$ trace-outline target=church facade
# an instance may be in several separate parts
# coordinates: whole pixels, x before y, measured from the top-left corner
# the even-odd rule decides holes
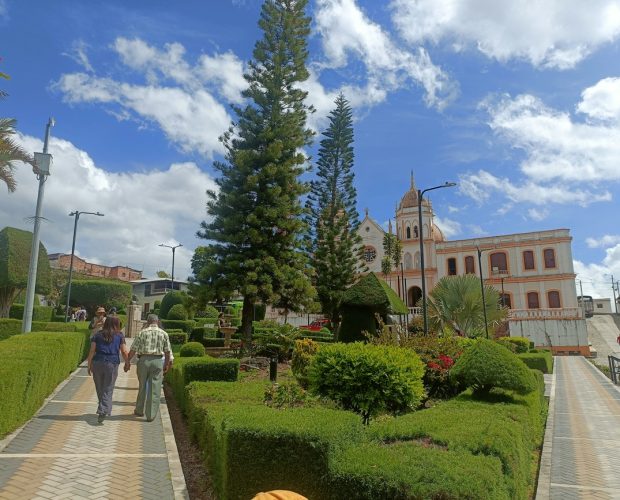
[[[510,335],[527,337],[539,347],[549,348],[556,353],[590,355],[585,321],[577,300],[571,245],[572,238],[568,229],[558,229],[448,241],[434,222],[432,204],[426,199],[418,200],[418,194],[412,177],[410,188],[402,198],[397,208],[394,228],[390,222],[389,231],[396,235],[403,245],[402,266],[387,276],[386,280],[406,303],[413,315],[420,312],[416,306],[422,294],[420,238],[424,249],[424,276],[427,295],[443,276],[470,274],[478,276],[481,270],[485,283],[494,286],[500,293],[501,301],[509,310],[508,326]],[[364,258],[369,270],[381,275],[381,262],[384,255],[383,242],[385,231],[367,213],[359,228],[364,247]],[[419,223],[419,204],[422,212],[422,224]]]

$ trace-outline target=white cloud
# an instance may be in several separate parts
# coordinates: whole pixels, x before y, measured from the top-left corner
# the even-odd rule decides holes
[[[202,219],[206,218],[205,206],[207,189],[217,189],[213,179],[191,162],[171,164],[167,169],[127,173],[111,173],[98,166],[88,154],[68,141],[52,137],[49,150],[54,156],[52,172],[46,183],[42,215],[50,221],[42,223],[41,238],[48,251],[70,253],[74,219],[66,215],[72,211],[100,211],[106,215],[102,218],[85,215],[79,221],[76,249],[80,257],[110,265],[125,265],[144,270],[147,277],[153,276],[157,269],[171,270],[171,253],[169,249],[157,247],[159,243],[178,241],[185,245],[176,251],[175,275],[184,280],[190,272],[190,263],[194,247],[202,243],[194,236]],[[18,185],[16,193],[0,196],[0,228],[8,225],[33,230],[26,218],[34,215],[38,183],[30,168],[19,166],[16,170]],[[42,151],[42,142],[35,138],[27,136],[19,138],[21,143],[27,151]]]
[[[88,47],[86,43],[82,40],[76,40],[72,43],[70,51],[62,54],[74,60],[78,64],[85,70],[89,72],[93,72],[94,70],[89,60],[87,53]]]
[[[620,34],[620,6],[616,0],[592,0],[585,2],[578,0],[515,0],[511,2],[488,0],[392,0],[393,20],[404,39],[414,44],[430,41],[434,43],[447,42],[457,51],[473,47],[488,57],[503,62],[514,59],[529,61],[533,66],[561,69],[572,68],[599,47],[617,39]]]
[[[620,235],[605,235],[600,238],[596,239],[590,237],[586,239],[586,244],[591,248],[596,248],[609,247],[615,245],[620,244]]]
[[[549,211],[545,209],[530,208],[527,213],[530,218],[536,221],[541,221],[545,219],[549,215]]]
[[[607,249],[605,258],[599,263],[584,263],[574,259],[574,269],[577,276],[577,283],[581,280],[584,295],[590,295],[596,298],[611,298],[613,308],[613,294],[611,286],[611,275],[616,279],[620,276],[620,244]],[[580,296],[579,284],[577,286],[577,292]]]
[[[582,100],[577,106],[577,111],[587,114],[590,118],[616,122],[620,120],[620,78],[616,77],[610,77],[601,80],[593,86],[586,89],[582,92]]]
[[[368,82],[365,88],[371,103],[382,101],[387,93],[406,86],[412,81],[425,89],[425,100],[428,105],[441,109],[455,97],[457,89],[455,84],[442,69],[433,64],[427,51],[421,46],[410,52],[400,48],[380,25],[370,20],[353,0],[318,0],[315,15],[316,30],[321,36],[326,59],[324,66],[332,68],[342,68],[347,66],[350,54],[359,59],[366,67]]]
[[[446,218],[441,218],[435,215],[434,220],[435,224],[437,225],[442,232],[444,236],[448,239],[461,233],[462,232],[462,228],[460,223],[456,221]]]

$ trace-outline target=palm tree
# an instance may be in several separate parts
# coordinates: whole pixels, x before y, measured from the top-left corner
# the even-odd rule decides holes
[[[34,158],[22,148],[14,142],[12,135],[16,133],[15,128],[16,120],[9,118],[0,118],[0,180],[6,183],[9,192],[14,192],[16,188],[16,182],[14,176],[15,162],[20,161],[34,166]]]
[[[472,275],[443,277],[433,289],[428,299],[428,316],[432,327],[437,331],[451,330],[459,334],[463,333],[470,337],[476,337],[484,334],[485,328],[480,283],[477,277]],[[487,325],[492,332],[506,318],[508,310],[500,306],[500,293],[490,285],[485,285],[485,294]]]

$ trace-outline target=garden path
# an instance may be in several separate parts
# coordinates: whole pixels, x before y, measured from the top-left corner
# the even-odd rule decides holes
[[[97,399],[92,378],[87,375],[85,363],[54,393],[35,416],[21,429],[0,443],[0,500],[45,499],[181,499],[188,498],[164,398],[158,416],[152,423],[133,415],[138,384],[134,367],[126,374],[120,369],[114,394],[113,415],[99,426],[96,413]]]
[[[536,499],[620,499],[620,390],[584,357],[555,357],[555,396],[551,401]]]

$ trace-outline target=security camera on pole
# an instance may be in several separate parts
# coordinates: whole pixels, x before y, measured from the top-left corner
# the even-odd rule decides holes
[[[26,293],[26,302],[24,308],[22,326],[22,332],[26,333],[31,331],[35,292],[40,240],[39,230],[42,217],[42,205],[44,194],[44,189],[47,178],[50,174],[50,169],[52,161],[52,156],[48,152],[48,147],[51,129],[54,125],[54,119],[50,118],[47,123],[43,149],[43,153],[34,153],[35,161],[35,166],[33,170],[39,181],[38,195],[37,200],[31,251],[28,277]]]

